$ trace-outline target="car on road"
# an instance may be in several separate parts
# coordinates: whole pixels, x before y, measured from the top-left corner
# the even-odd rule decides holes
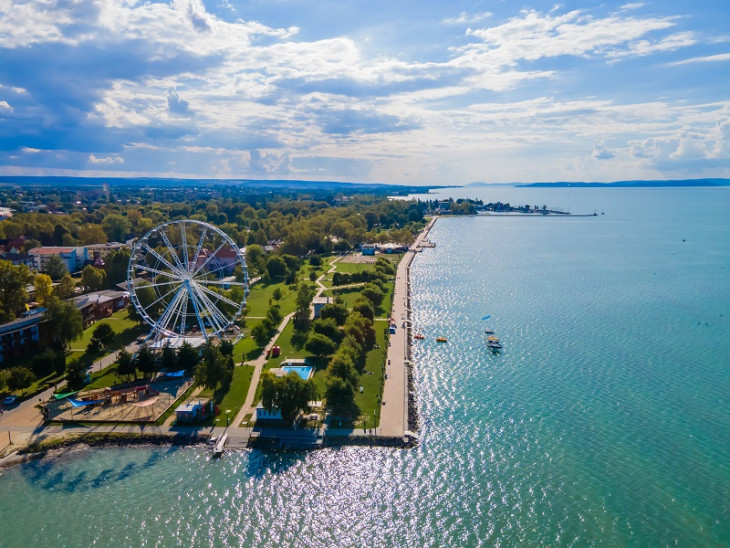
[[[18,402],[18,398],[16,395],[8,395],[10,396],[6,396],[3,400],[3,405],[7,407],[7,406],[11,406]]]

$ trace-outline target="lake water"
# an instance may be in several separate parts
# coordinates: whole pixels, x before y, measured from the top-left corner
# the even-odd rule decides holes
[[[62,458],[33,462],[4,471],[0,480],[0,546],[174,545],[341,546],[729,545],[730,536],[730,189],[502,189],[446,190],[450,194],[568,209],[575,213],[606,212],[589,218],[464,217],[438,220],[429,238],[438,246],[420,253],[412,269],[415,324],[427,337],[414,343],[422,430],[420,446],[412,450],[349,448],[281,454],[252,451],[226,454],[220,462],[210,462],[203,448],[148,448],[77,450]],[[498,356],[486,350],[484,328],[493,328],[506,347]],[[436,344],[435,336],[447,336],[448,344]]]

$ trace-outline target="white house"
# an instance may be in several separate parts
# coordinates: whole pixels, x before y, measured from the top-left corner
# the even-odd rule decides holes
[[[64,262],[69,272],[72,273],[81,269],[87,257],[87,252],[85,247],[67,247],[45,246],[31,249],[28,253],[33,260],[36,270],[40,272],[46,272],[48,262],[52,256],[59,256]]]

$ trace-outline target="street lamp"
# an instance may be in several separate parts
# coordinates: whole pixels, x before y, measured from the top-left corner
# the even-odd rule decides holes
[[[230,424],[229,420],[229,416],[231,412],[231,410],[229,409],[226,410],[227,426]]]

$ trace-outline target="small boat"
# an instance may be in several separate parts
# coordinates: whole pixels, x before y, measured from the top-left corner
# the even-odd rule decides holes
[[[504,347],[499,343],[489,343],[488,346],[489,349],[493,351],[497,351],[502,349]]]
[[[442,343],[446,343],[447,342],[447,338],[442,336],[440,336],[436,338],[436,342]]]
[[[499,338],[493,335],[490,336],[486,338],[490,342],[499,343]]]
[[[425,339],[425,337],[422,333],[418,333],[414,335],[414,338],[420,340]]]
[[[496,332],[495,331],[490,329],[485,329],[485,334],[492,335]]]

